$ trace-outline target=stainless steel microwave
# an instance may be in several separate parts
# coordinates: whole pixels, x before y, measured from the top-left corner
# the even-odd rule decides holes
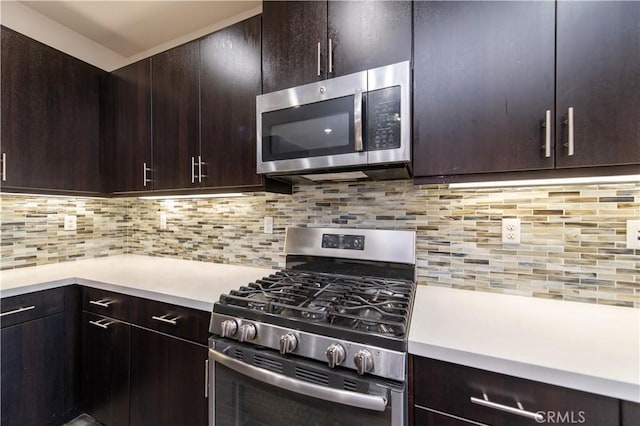
[[[258,96],[257,101],[257,173],[290,181],[309,180],[313,181],[356,178],[389,179],[410,177],[411,168],[411,141],[410,62],[399,63]]]

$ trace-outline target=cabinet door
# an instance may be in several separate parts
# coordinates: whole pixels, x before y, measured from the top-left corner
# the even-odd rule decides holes
[[[136,426],[154,425],[158,426],[193,425],[207,425],[208,417],[207,399],[205,395],[205,364],[208,354],[208,348],[162,334],[135,327],[132,327],[131,370],[131,425]]]
[[[410,1],[328,1],[328,36],[331,41],[332,58],[329,70],[329,76],[334,77],[404,61],[411,60],[411,41],[412,7]]]
[[[556,144],[557,167],[634,164],[640,163],[640,2],[633,1],[625,2],[598,1],[594,2],[570,2],[560,1],[557,5],[557,138],[561,143]],[[567,118],[569,108],[573,108],[574,151],[572,156],[568,151],[569,133]]]
[[[256,172],[256,96],[260,94],[261,82],[261,52],[260,48],[261,32],[261,17],[257,16],[219,31],[201,40],[201,141],[202,157],[206,164],[204,186],[211,187],[261,185],[262,179]]]
[[[414,2],[414,176],[429,176],[466,174],[551,168],[554,166],[552,140],[549,157],[545,157],[545,130],[543,126],[547,110],[553,110],[554,101],[554,2],[486,2]]]
[[[129,424],[129,359],[130,325],[112,319],[85,312],[82,314],[82,384],[83,410],[100,422],[108,426],[125,426]]]
[[[189,188],[198,186],[197,167],[193,167],[193,161],[197,162],[199,151],[199,42],[195,41],[159,54],[152,58],[153,161],[153,169],[154,189],[176,189]]]
[[[640,425],[640,404],[632,402],[626,401],[621,401],[621,426],[635,426]]]
[[[1,422],[3,426],[57,425],[63,423],[64,397],[64,366],[63,313],[53,315],[4,328],[0,331],[1,361]]]
[[[151,134],[151,59],[148,58],[115,71],[111,74],[111,88],[113,99],[113,140],[108,142],[112,152],[110,172],[114,192],[124,192],[148,190],[152,189]],[[145,165],[150,170],[144,170]]]
[[[326,78],[327,66],[327,1],[265,1],[263,5],[262,52],[263,92],[267,93],[312,82]]]
[[[2,26],[1,67],[2,90],[1,101],[1,126],[2,152],[6,159],[6,174],[0,183],[9,187],[47,190],[48,189],[81,192],[99,192],[100,140],[100,85],[107,73]]]

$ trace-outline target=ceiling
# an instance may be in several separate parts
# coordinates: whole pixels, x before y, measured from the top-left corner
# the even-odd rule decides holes
[[[127,58],[151,49],[169,41],[220,22],[261,5],[262,1],[130,1],[126,0],[114,1],[59,0],[37,1],[19,0],[20,3],[121,55]]]

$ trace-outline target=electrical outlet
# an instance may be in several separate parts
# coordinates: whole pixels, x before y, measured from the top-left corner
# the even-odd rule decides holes
[[[159,228],[164,230],[167,229],[167,217],[166,213],[160,213],[160,219]]]
[[[264,233],[267,234],[273,234],[273,217],[269,216],[265,216],[264,219]]]
[[[74,215],[65,215],[64,218],[64,230],[69,231],[73,231],[77,230],[77,217]]]
[[[502,219],[502,243],[507,244],[520,244],[521,240],[521,228],[520,219]]]
[[[640,249],[640,220],[627,220],[626,238],[627,244],[627,248],[634,249]]]

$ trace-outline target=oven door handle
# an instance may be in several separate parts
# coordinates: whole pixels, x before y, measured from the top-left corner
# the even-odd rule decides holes
[[[384,411],[387,407],[387,398],[381,396],[369,395],[327,387],[301,381],[276,373],[246,364],[212,349],[209,349],[210,358],[224,366],[236,372],[259,381],[265,383],[299,394],[336,403],[374,411]]]

